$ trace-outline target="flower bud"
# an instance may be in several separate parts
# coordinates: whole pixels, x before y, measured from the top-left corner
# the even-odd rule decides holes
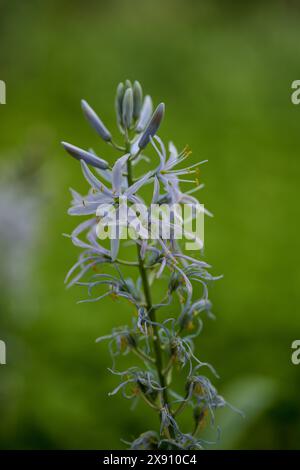
[[[133,87],[133,115],[134,119],[138,119],[139,118],[142,106],[142,102],[143,96],[142,88],[139,82],[137,81],[135,81]]]
[[[152,100],[150,96],[146,95],[141,109],[140,114],[139,120],[136,126],[136,131],[138,132],[142,132],[148,123],[151,117],[153,108],[152,104]]]
[[[156,133],[160,125],[164,115],[164,111],[165,107],[164,103],[160,103],[153,114],[151,119],[144,132],[139,142],[138,146],[139,144],[140,149],[144,149],[149,142],[150,141],[150,137],[153,137]]]
[[[104,160],[93,154],[80,148],[66,142],[62,142],[62,144],[66,151],[72,156],[78,160],[83,160],[88,164],[93,166],[94,167],[105,170],[109,168],[109,167],[108,163]]]
[[[93,110],[85,100],[82,100],[81,103],[82,109],[85,116],[88,121],[91,125],[102,138],[103,140],[107,142],[111,141],[111,135],[110,133],[101,120],[94,110]]]
[[[117,88],[115,102],[115,108],[117,117],[117,121],[120,126],[122,122],[122,106],[125,89],[124,84],[120,82]]]
[[[129,129],[131,125],[132,121],[133,113],[133,95],[132,88],[127,88],[124,95],[122,109],[122,118],[123,126],[127,129]]]

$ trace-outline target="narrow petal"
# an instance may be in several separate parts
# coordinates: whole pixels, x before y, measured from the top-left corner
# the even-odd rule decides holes
[[[169,142],[169,150],[170,154],[165,168],[166,170],[171,168],[176,164],[178,157],[178,153],[177,149],[173,143],[174,142]]]
[[[87,265],[85,265],[77,275],[68,283],[67,287],[69,288],[82,278],[85,273],[89,271],[90,268],[98,264],[100,260],[96,259],[92,262]]]
[[[84,160],[80,160],[81,165],[83,174],[85,178],[92,188],[93,188],[99,191],[100,189],[101,184],[100,182],[94,175],[88,167]]]
[[[110,251],[100,245],[97,240],[96,227],[96,225],[87,235],[87,240],[96,248],[98,252],[105,256],[109,257],[110,255]]]
[[[117,257],[119,250],[120,242],[119,238],[112,238],[111,241],[111,258],[114,262]]]
[[[73,199],[72,200],[72,204],[75,205],[81,203],[83,199],[82,194],[81,196],[78,192],[71,188],[69,188],[70,191]]]
[[[152,199],[152,203],[154,204],[158,203],[159,197],[160,187],[158,178],[155,175],[154,180],[154,187]]]
[[[141,178],[128,188],[126,192],[125,193],[128,198],[129,198],[137,192],[144,184],[148,183],[152,175],[153,177],[153,172],[150,171],[147,173]]]
[[[163,258],[163,260],[158,271],[156,275],[156,278],[159,278],[164,270],[164,269],[166,265],[166,258]]]
[[[96,223],[96,218],[91,218],[93,219],[89,219],[79,224],[73,231],[71,235],[71,237],[77,237],[84,231],[92,226]]]
[[[125,154],[125,155],[119,158],[114,165],[113,169],[112,170],[112,182],[113,192],[119,194],[121,190],[123,177],[122,176],[123,168],[126,162],[130,155],[131,154]]]
[[[160,159],[160,163],[156,170],[156,173],[158,173],[165,169],[166,161],[166,155],[157,147],[156,143],[152,137],[150,137],[150,139],[151,143],[158,155]]]
[[[107,182],[111,183],[112,180],[111,175],[111,170],[102,170],[98,168],[96,168],[96,172]]]
[[[95,259],[95,257],[91,257],[93,256],[81,259],[80,259],[71,267],[66,276],[64,282],[67,283],[71,276],[76,270],[79,266],[80,267],[82,268],[87,261],[90,261]]]
[[[91,186],[91,187],[104,194],[110,197],[112,197],[112,192],[99,180],[96,177],[91,171],[83,160],[80,161],[81,165],[83,174],[85,178]]]
[[[83,205],[74,206],[70,208],[69,207],[68,214],[71,215],[79,215],[77,216],[84,215],[89,215],[94,214],[94,216],[99,205],[98,201],[94,203],[82,204]]]
[[[109,168],[109,167],[108,163],[104,160],[93,154],[80,148],[66,142],[62,142],[62,144],[66,151],[72,156],[78,160],[83,160],[88,164],[101,169],[105,169]]]
[[[166,149],[164,144],[162,140],[159,136],[155,135],[154,137],[149,140],[153,140],[157,141],[160,147],[160,152],[163,156],[164,161],[166,161],[167,155]]]

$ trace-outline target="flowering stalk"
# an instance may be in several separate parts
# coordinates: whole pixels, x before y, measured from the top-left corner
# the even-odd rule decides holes
[[[146,305],[149,318],[153,325],[153,342],[156,359],[155,360],[158,375],[160,384],[162,388],[163,400],[164,406],[168,406],[168,396],[167,389],[163,372],[163,366],[160,340],[156,323],[156,319],[155,310],[152,303],[151,292],[146,271],[143,260],[141,254],[139,246],[137,244],[137,255],[139,267],[140,276],[141,276],[144,293],[146,301]],[[127,162],[127,176],[128,184],[130,187],[133,183],[132,178],[132,169],[130,159]],[[129,146],[129,142],[127,142],[127,149]]]
[[[136,313],[131,326],[117,327],[108,335],[100,337],[97,341],[108,341],[113,361],[111,372],[122,380],[110,395],[121,392],[125,398],[136,401],[140,399],[158,414],[160,422],[159,430],[147,431],[128,444],[133,449],[201,449],[206,443],[198,436],[206,421],[214,425],[214,410],[227,404],[201,370],[206,370],[212,375],[217,375],[212,366],[199,360],[194,353],[194,340],[201,332],[204,314],[212,318],[211,303],[208,298],[208,284],[215,279],[209,272],[209,265],[197,256],[193,257],[184,252],[184,239],[193,240],[198,251],[203,247],[201,236],[183,225],[182,207],[189,206],[188,223],[198,218],[199,214],[208,213],[191,194],[202,187],[198,180],[201,162],[183,167],[177,167],[186,160],[191,152],[187,147],[178,153],[173,143],[169,142],[169,156],[161,139],[156,135],[164,116],[165,107],[162,102],[152,114],[152,101],[149,95],[144,97],[140,83],[127,81],[118,85],[115,103],[118,127],[121,133],[123,142],[117,144],[100,118],[86,101],[82,101],[82,109],[87,120],[105,142],[123,154],[114,162],[109,163],[90,149],[85,150],[67,143],[62,144],[71,156],[80,161],[83,174],[90,186],[88,194],[83,196],[71,189],[73,198],[69,215],[89,216],[70,235],[73,244],[82,249],[78,260],[68,273],[66,280],[68,284],[86,286],[88,290],[88,298],[80,302],[95,302],[109,295],[116,300],[124,298],[134,306]],[[132,353],[143,363],[143,367],[135,365],[124,371],[117,371],[115,361],[117,355]],[[124,232],[136,246],[137,254],[134,260],[120,258],[119,253],[123,245]],[[150,287],[159,278],[167,280],[167,294],[156,303]],[[179,426],[180,414],[191,408],[194,422],[191,432],[183,432]],[[152,164],[152,169],[140,177],[136,177],[136,168],[141,160]],[[153,194],[151,204],[146,204],[140,193],[143,187],[153,185]],[[122,270],[123,266],[138,270],[138,279],[126,278]],[[168,318],[164,313],[164,306],[176,310],[176,296],[180,305],[178,314],[173,313]],[[168,213],[168,219],[153,215],[153,206],[164,214]],[[181,184],[192,183],[196,184],[191,190],[184,192]],[[153,148],[156,156],[150,159],[146,152]],[[174,385],[173,377],[179,378],[179,384]],[[96,271],[101,266],[106,266],[102,273]],[[193,179],[183,179],[185,175],[192,175]]]

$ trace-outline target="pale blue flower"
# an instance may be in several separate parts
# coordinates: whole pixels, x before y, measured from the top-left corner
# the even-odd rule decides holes
[[[129,445],[134,449],[187,450],[202,449],[208,443],[196,436],[201,421],[208,412],[213,423],[215,409],[228,405],[207,377],[199,372],[208,370],[217,377],[215,370],[209,363],[200,361],[195,352],[195,340],[202,330],[204,314],[214,319],[208,293],[209,284],[221,277],[211,275],[209,263],[185,253],[182,241],[175,238],[175,230],[182,220],[181,205],[188,204],[192,207],[190,220],[196,217],[199,202],[192,194],[204,186],[199,182],[198,168],[204,161],[186,165],[190,152],[187,147],[180,153],[171,141],[167,151],[161,139],[156,135],[164,115],[164,103],[160,104],[152,114],[152,100],[147,94],[143,101],[143,92],[139,82],[127,80],[118,85],[115,102],[118,126],[124,142],[121,146],[113,142],[110,133],[94,110],[83,100],[82,105],[85,116],[101,137],[117,151],[123,152],[111,165],[105,160],[97,156],[93,150],[86,151],[67,143],[63,143],[66,150],[81,163],[82,174],[90,187],[85,197],[71,188],[72,199],[68,214],[87,217],[69,236],[75,246],[82,250],[79,258],[66,277],[67,285],[76,284],[87,290],[87,297],[79,302],[96,302],[106,297],[129,302],[133,311],[131,326],[114,327],[112,333],[98,338],[97,343],[107,340],[113,363],[112,373],[121,381],[109,395],[120,393],[135,404],[140,398],[160,416],[160,429],[142,434]],[[137,219],[133,204],[145,204],[144,199],[149,201],[146,208],[147,216],[152,215],[151,203],[172,211],[172,218],[168,220],[152,219]],[[192,433],[181,431],[176,416],[184,411],[186,406],[192,407],[195,427]],[[118,355],[135,355],[140,363],[121,372],[115,371],[115,361]],[[186,376],[183,393],[175,391],[172,385],[172,377],[179,373]],[[108,248],[100,239],[102,228],[115,229]],[[134,240],[123,242],[121,236],[125,225],[133,230],[137,236]],[[156,298],[151,291],[151,286],[159,278],[163,287],[162,298]],[[121,242],[124,248],[135,245],[135,259],[130,259],[131,250],[125,250],[124,260],[119,254]],[[144,237],[158,221],[158,236],[151,238]],[[143,154],[150,141],[158,157]],[[124,276],[123,266],[133,271],[138,268],[139,275]],[[143,175],[137,170],[141,162],[151,167]],[[125,205],[128,211],[126,220],[122,219],[122,210]],[[193,189],[183,190],[183,184],[193,183]],[[144,190],[150,184],[152,197]],[[102,269],[108,264],[109,270]],[[170,229],[169,235],[164,229]]]

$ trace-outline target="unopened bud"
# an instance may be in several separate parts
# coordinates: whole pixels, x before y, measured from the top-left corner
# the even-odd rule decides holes
[[[88,121],[91,125],[102,138],[103,140],[107,142],[111,141],[111,135],[110,133],[103,123],[100,118],[96,113],[89,105],[85,100],[82,100],[81,103],[82,109],[85,116]]]
[[[133,95],[132,88],[127,88],[124,95],[122,109],[122,121],[125,128],[128,129],[130,128],[132,122],[133,112]]]
[[[142,107],[143,94],[141,85],[140,84],[138,81],[135,81],[133,87],[133,116],[135,120],[139,118]]]
[[[140,149],[144,149],[149,142],[150,141],[150,137],[153,137],[156,133],[160,125],[164,115],[165,106],[164,103],[160,103],[153,114],[151,119],[144,132],[140,140],[139,141],[139,145]]]

